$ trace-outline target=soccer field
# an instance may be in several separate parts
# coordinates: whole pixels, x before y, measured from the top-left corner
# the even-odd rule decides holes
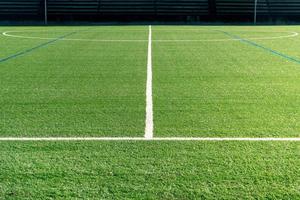
[[[136,199],[250,199],[300,199],[300,51],[299,26],[95,26],[23,27],[1,26],[0,31],[0,104],[0,198],[7,199],[71,198]]]

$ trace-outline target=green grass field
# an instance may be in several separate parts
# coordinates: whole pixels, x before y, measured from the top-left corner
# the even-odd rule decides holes
[[[1,26],[0,31],[0,141],[0,199],[164,199],[300,199],[300,43],[300,26],[152,26],[151,35],[153,116],[154,120],[153,138],[295,138],[299,141],[173,141],[55,141],[8,141],[4,138],[95,137],[108,138],[143,138],[145,133],[147,63],[149,51],[149,26],[95,26],[23,27]]]

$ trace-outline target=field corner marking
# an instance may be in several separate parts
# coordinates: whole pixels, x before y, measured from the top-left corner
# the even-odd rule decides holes
[[[146,92],[146,110],[145,129],[145,133],[144,138],[149,140],[153,139],[153,106],[152,87],[152,28],[150,24],[149,26],[149,33],[148,44],[147,63],[147,73]]]

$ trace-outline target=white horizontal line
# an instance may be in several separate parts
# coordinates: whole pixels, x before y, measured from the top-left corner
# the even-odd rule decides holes
[[[255,138],[227,137],[221,138],[223,137],[157,137],[149,139],[150,138],[138,137],[2,137],[1,136],[0,141],[300,141],[300,138],[278,138],[274,137],[262,138]]]

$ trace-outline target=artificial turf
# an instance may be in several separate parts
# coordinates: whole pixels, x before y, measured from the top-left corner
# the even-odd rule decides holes
[[[49,142],[2,142],[0,144],[0,199],[188,199],[300,199],[300,147],[299,142],[249,142],[244,141],[220,142],[131,141]],[[298,26],[251,27],[241,26],[152,26],[154,137],[299,137],[300,129],[300,97],[300,64],[275,54],[271,50],[296,59],[300,58],[299,37],[273,38],[289,35],[300,30]],[[28,27],[0,27],[0,32],[17,31],[8,33],[19,37],[0,36],[0,117],[0,137],[41,137],[60,136],[143,137],[145,122],[145,100],[148,34],[148,26],[106,26]],[[259,47],[246,42],[234,40],[237,36],[264,47]]]
[[[0,142],[0,198],[5,199],[148,199],[300,199],[300,193],[300,145],[296,142],[238,142],[233,142],[73,142],[60,142],[56,143],[40,142],[29,142],[23,143],[15,142]]]
[[[295,37],[276,39],[271,39],[266,37],[279,37],[276,29],[249,27],[193,27],[193,29],[182,27],[171,27],[167,32],[175,42],[153,42],[153,68],[154,79],[153,83],[155,131],[156,136],[233,137],[299,137],[300,129],[300,111],[299,107],[300,101],[299,95],[300,89],[300,63],[293,62],[284,57],[276,55],[271,52],[273,48],[280,52],[280,44],[292,47],[289,52],[283,49],[283,53],[300,58],[299,51],[300,37]],[[269,47],[269,51],[244,42],[235,40],[224,32],[243,38],[267,38],[263,40],[255,39],[248,39]],[[153,28],[153,41],[166,39],[166,27]],[[292,34],[283,31],[283,27],[279,27],[278,34],[285,35]],[[298,27],[286,29],[286,31],[298,31]],[[189,35],[193,41],[185,41]],[[222,39],[225,41],[210,41],[214,39]]]
[[[1,27],[1,31],[18,37],[0,37],[1,44],[6,47],[0,54],[1,59],[23,52],[27,53],[0,63],[1,91],[0,100],[1,104],[0,132],[1,136],[143,136],[145,109],[145,93],[148,26],[117,26],[65,27]],[[290,35],[298,30],[298,26],[280,27],[169,26],[153,26],[153,87],[155,136],[231,137],[298,137],[300,128],[299,120],[299,69],[300,63],[296,63],[257,47],[233,39],[227,33],[253,41],[268,48],[296,58],[299,57],[299,37],[276,38]],[[26,50],[30,49],[53,40],[54,42],[28,52]],[[66,35],[64,40],[54,40]]]
[[[1,111],[0,124],[0,136],[143,136],[144,124],[145,95],[146,69],[147,42],[108,42],[96,43],[92,41],[69,41],[59,40],[52,43],[22,55],[0,63],[1,67],[0,74],[1,79],[0,92]],[[45,30],[40,34],[42,38],[49,37],[49,40],[38,40],[6,37],[2,36],[1,41],[7,51],[0,56],[3,58],[21,51],[20,49],[30,49],[38,44],[42,44],[69,33],[75,33],[64,39],[76,37],[94,38],[98,35],[97,28],[89,27],[67,28],[47,28],[51,36],[45,36]],[[126,33],[130,38],[132,31],[124,29],[122,34],[113,35],[115,39],[127,39]],[[136,34],[147,36],[147,27],[135,31]],[[100,37],[106,34],[112,40],[111,31],[100,33]],[[32,28],[35,36],[40,28]],[[21,28],[5,28],[9,30],[18,30]],[[19,47],[24,45],[28,48]],[[28,31],[23,34],[28,34]]]

